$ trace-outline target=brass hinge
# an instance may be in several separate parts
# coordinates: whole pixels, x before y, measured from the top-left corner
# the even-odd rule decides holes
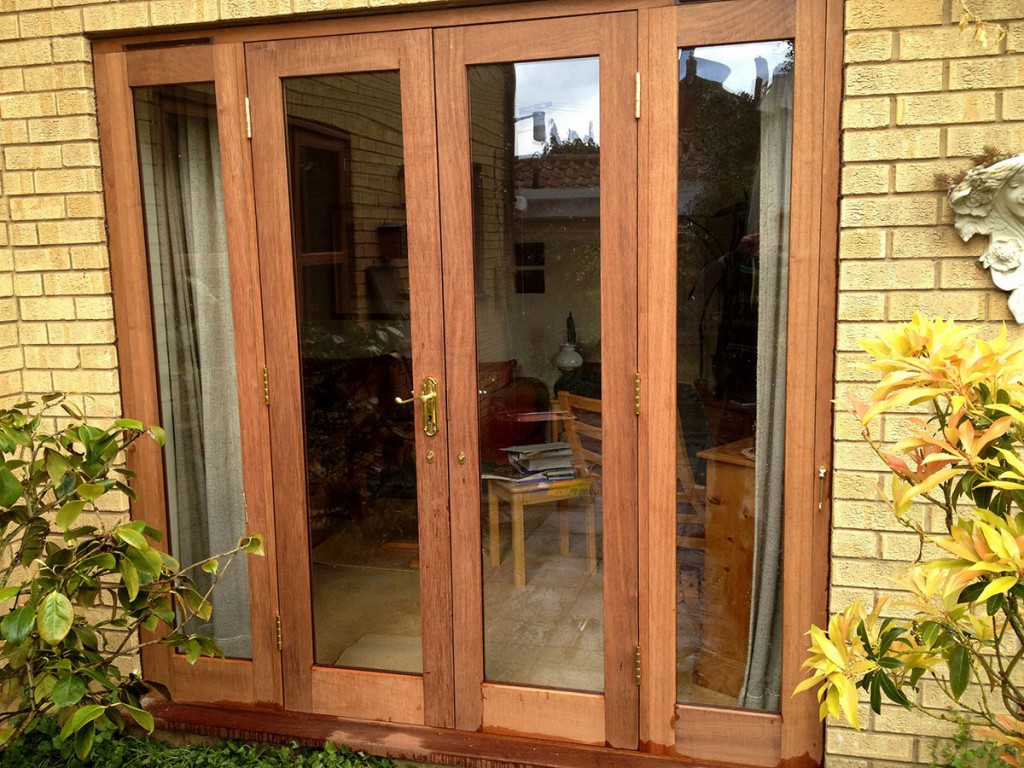
[[[642,667],[641,658],[642,660],[641,651],[641,647],[638,643],[635,647],[635,677],[637,686],[641,686],[641,677]]]
[[[281,652],[283,647],[282,630],[282,625],[280,616],[276,616],[276,636],[277,650]]]
[[[264,401],[266,405],[270,405],[269,377],[268,370],[265,366],[262,370],[263,392]]]
[[[635,394],[634,411],[636,415],[639,415],[641,411],[641,376],[639,372],[635,373]]]
[[[638,71],[635,76],[635,118],[638,119],[641,117],[641,77]]]
[[[250,102],[249,98],[245,96],[245,106],[246,126],[247,138],[251,139],[252,137],[251,123]]]

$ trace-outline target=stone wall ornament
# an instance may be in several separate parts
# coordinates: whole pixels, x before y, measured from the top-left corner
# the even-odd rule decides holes
[[[978,260],[989,269],[995,286],[1010,292],[1008,307],[1018,324],[1024,324],[1024,171],[1024,153],[987,165],[980,165],[968,170],[963,179],[949,189],[948,196],[951,207],[955,213],[955,228],[965,242],[976,234],[989,236],[989,245]]]

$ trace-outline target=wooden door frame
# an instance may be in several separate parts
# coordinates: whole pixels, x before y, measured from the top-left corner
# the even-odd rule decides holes
[[[123,412],[152,425],[160,422],[149,271],[147,265],[139,162],[132,94],[133,87],[209,82],[215,87],[222,178],[237,181],[224,186],[224,208],[230,277],[246,512],[249,530],[265,533],[266,557],[248,557],[252,660],[202,658],[193,666],[172,649],[157,645],[142,648],[145,676],[166,682],[177,700],[200,702],[223,700],[223,690],[235,691],[238,702],[276,706],[281,700],[280,674],[273,619],[265,608],[277,605],[277,579],[272,565],[276,542],[271,532],[270,475],[266,414],[260,383],[264,357],[261,306],[254,298],[258,284],[252,198],[251,165],[244,139],[244,85],[241,44],[222,44],[196,47],[97,53],[94,58],[97,101],[106,110],[100,124],[100,145],[111,258],[112,287]],[[142,492],[130,510],[133,516],[168,534],[164,457],[156,446],[144,440],[128,458]]]
[[[453,723],[451,631],[436,629],[433,617],[451,615],[451,583],[449,577],[448,469],[444,402],[440,414],[442,429],[434,438],[423,435],[422,408],[415,411],[424,674],[414,675],[315,666],[313,654],[309,539],[295,532],[308,530],[302,412],[302,393],[297,322],[282,320],[297,317],[294,292],[280,287],[294,285],[286,131],[281,78],[388,70],[401,72],[402,125],[417,127],[403,132],[407,188],[416,192],[405,197],[409,235],[413,374],[414,382],[433,375],[443,392],[445,380],[441,295],[440,239],[437,205],[437,166],[433,131],[434,113],[430,31],[421,30],[253,43],[246,47],[248,81],[250,90],[256,198],[261,207],[257,225],[261,255],[263,298],[268,317],[276,319],[275,332],[267,334],[270,390],[273,394],[271,417],[275,486],[275,519],[278,532],[282,589],[292,596],[287,608],[282,604],[284,703],[288,709],[324,712],[343,716],[450,727]],[[429,447],[436,459],[423,460]]]
[[[794,759],[817,765],[823,754],[823,731],[814,697],[789,697],[801,677],[807,627],[826,619],[829,507],[819,509],[819,467],[830,469],[839,161],[838,118],[842,47],[842,0],[790,0],[734,0],[641,11],[641,33],[646,39],[641,81],[646,83],[640,141],[641,366],[646,404],[640,423],[641,507],[649,512],[641,518],[642,640],[644,655],[641,739],[652,752],[757,766],[773,766]],[[676,272],[678,75],[666,62],[676,59],[678,48],[795,38],[795,77],[790,238],[787,382],[815,382],[815,386],[791,387],[787,395],[783,596],[782,700],[779,714],[676,703],[675,664],[674,514],[676,502],[674,451],[665,451],[664,419],[678,419],[676,395],[676,281],[664,278]],[[663,717],[667,707],[675,711],[671,721]]]
[[[479,466],[477,408],[477,377],[472,200],[467,65],[600,55],[602,176],[636,168],[636,119],[633,114],[636,52],[636,15],[631,13],[439,29],[435,32],[439,125],[466,126],[466,131],[454,130],[440,149],[442,223],[452,454],[461,449],[468,455],[464,465],[451,465],[453,581],[461,586],[454,605],[457,723],[460,729],[539,735],[630,749],[638,748],[638,690],[635,678],[638,584],[636,513],[636,417],[633,411],[636,356],[636,190],[632,184],[604,184],[601,197],[601,268],[603,449],[609,457],[603,472],[603,505],[605,674],[603,695],[489,683],[484,680]]]
[[[222,146],[228,151],[227,125],[243,158],[248,158],[244,117],[243,44],[258,41],[379,31],[421,29],[634,10],[639,11],[643,75],[643,115],[639,136],[642,157],[645,146],[658,141],[658,121],[674,120],[675,92],[669,101],[657,97],[670,73],[655,71],[656,50],[679,45],[667,16],[689,16],[688,28],[700,44],[731,42],[724,19],[759,18],[775,4],[768,0],[731,0],[675,6],[672,0],[549,0],[462,8],[405,9],[380,15],[340,14],[336,17],[203,29],[199,27],[93,41],[120,367],[125,412],[142,417],[155,411],[153,360],[145,266],[137,267],[145,246],[143,228],[132,223],[139,194],[128,83],[128,59],[133,84],[155,83],[172,74],[177,82],[208,80],[217,51],[218,101],[234,105],[221,116]],[[794,427],[803,434],[786,479],[786,497],[804,499],[817,509],[818,488],[817,467],[831,468],[831,394],[833,378],[839,160],[838,150],[843,41],[842,0],[794,0],[798,61],[807,63],[797,88],[797,124],[794,128],[794,177],[804,179],[792,198],[804,212],[791,223],[806,244],[800,257],[815,262],[801,287],[820,286],[797,320],[812,321],[813,339],[804,344],[801,367],[819,395]],[[674,706],[674,685],[654,673],[674,661],[674,653],[649,617],[654,607],[674,598],[674,584],[667,583],[662,529],[647,520],[669,518],[655,509],[670,473],[656,426],[642,414],[639,425],[640,488],[638,509],[651,511],[640,515],[641,595],[640,639],[644,652],[640,739],[647,751],[672,756],[688,738],[665,713]],[[649,222],[657,218],[658,189],[675,193],[674,164],[640,165],[640,292],[648,306],[641,308],[639,354],[646,414],[675,407],[667,371],[653,363],[674,350],[656,329],[674,327],[674,317],[665,323],[651,297],[668,298],[651,277],[673,249]],[[684,709],[680,721],[709,742],[736,742],[737,733],[766,740],[791,766],[820,764],[824,735],[812,696],[789,698],[785,694],[782,714],[753,717],[740,711]],[[801,610],[787,613],[784,689],[796,681],[806,625],[826,617],[830,486],[825,486],[826,507],[802,523],[803,538],[794,542],[787,527],[786,604]],[[371,742],[358,735],[367,730],[357,722],[334,718],[334,733],[358,748],[380,748],[380,733],[409,734],[390,754],[427,760],[441,752],[446,737],[412,726],[381,724]],[[190,673],[148,651],[143,661],[148,675],[178,680],[194,699],[222,699],[224,689],[249,697],[250,684],[213,685],[201,662],[192,688]],[[162,523],[163,487],[159,458],[137,455],[147,492],[132,514]],[[249,248],[232,259],[246,259],[256,273],[250,163],[244,162],[234,170],[243,181],[239,210],[231,188],[224,190],[229,209],[246,211]],[[277,555],[268,504],[247,499],[254,528],[268,535],[268,561],[250,561],[254,572]],[[494,735],[448,732],[453,755],[468,737],[493,746],[467,752],[501,759]],[[589,765],[602,753],[562,744],[553,760]],[[258,720],[268,733],[302,733],[301,721],[283,714],[273,722]],[[267,440],[259,438],[255,449],[244,445],[246,466],[270,466]],[[141,46],[189,43],[170,67],[160,51]],[[270,572],[261,609],[277,603],[276,575]],[[262,342],[254,341],[247,371],[263,367]],[[214,709],[204,709],[192,728],[217,727]],[[262,397],[261,387],[240,377],[241,398]],[[256,316],[262,311],[252,281],[245,290]],[[189,706],[175,704],[164,710],[190,721]],[[277,695],[252,694],[257,702],[280,701],[280,684]],[[240,721],[225,709],[224,726],[238,728]],[[274,644],[271,627],[254,640]],[[465,400],[470,370],[456,389]],[[280,681],[280,674],[260,675],[259,681]],[[260,483],[269,501],[269,478]],[[797,165],[798,152],[810,160]],[[262,321],[251,325],[262,335]]]

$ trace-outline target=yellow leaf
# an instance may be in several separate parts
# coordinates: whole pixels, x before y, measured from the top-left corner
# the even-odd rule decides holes
[[[980,604],[984,602],[994,595],[999,594],[1004,594],[1017,584],[1018,580],[1016,576],[1004,576],[992,580],[984,589],[975,602]]]

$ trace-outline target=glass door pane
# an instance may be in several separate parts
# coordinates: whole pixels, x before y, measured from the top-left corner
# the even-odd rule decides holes
[[[602,483],[601,398],[600,75],[597,57],[471,66],[468,71],[472,167],[479,434],[482,495],[484,661],[486,680],[592,691],[604,689],[604,637],[601,538]]]
[[[405,246],[405,188],[400,77],[398,71],[288,78],[284,86],[290,180],[296,302],[300,350],[315,664],[416,673],[422,672],[417,487],[413,406],[396,403],[396,396],[406,397],[413,388],[408,252]]]
[[[781,578],[789,216],[793,86],[793,45],[786,41],[680,49],[678,77],[679,104],[677,374],[677,696],[680,701],[778,711],[781,682]]]
[[[219,138],[213,83],[140,87],[133,92],[151,293],[160,415],[168,439],[164,453],[170,553],[186,566],[233,548],[246,531],[234,330]],[[248,562],[240,556],[216,580],[216,609],[208,623],[193,621],[187,630],[212,635],[229,658],[252,658]],[[213,586],[214,576],[197,570],[193,575],[202,592]]]

